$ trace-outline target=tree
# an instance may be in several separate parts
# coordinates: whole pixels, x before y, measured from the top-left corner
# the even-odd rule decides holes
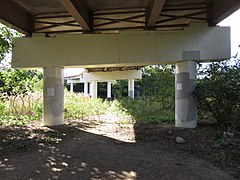
[[[1,66],[0,71],[0,91],[1,93],[6,92],[9,96],[10,94],[12,95],[25,93],[33,90],[37,83],[40,87],[41,85],[42,73],[38,72],[39,71],[27,70],[19,70],[10,68],[5,64]],[[5,26],[0,24],[0,62],[2,62],[6,56],[6,54],[10,53],[12,49],[12,37],[21,36],[21,34]]]
[[[174,91],[175,87],[174,82],[175,81],[174,68],[173,66],[172,66],[151,65],[153,66],[148,66],[142,69],[143,73],[142,78],[141,80],[136,80],[135,83],[135,96],[138,97],[148,97],[155,98],[161,100],[166,100],[166,101],[170,100],[174,103]],[[128,92],[128,84],[127,80],[123,80],[125,81],[116,81],[113,85],[113,91],[114,97],[120,98],[123,97],[127,96]]]
[[[5,26],[0,24],[0,62],[4,59],[7,53],[10,53],[12,45],[11,43],[12,41],[12,37],[17,34],[18,34],[18,33]]]
[[[156,65],[154,66],[148,66],[143,69],[143,77],[140,84],[141,89],[140,89],[142,96],[153,96],[157,98],[163,99],[168,98],[174,98],[175,85],[174,82],[175,82],[174,67],[172,66],[162,66]]]
[[[197,96],[198,102],[198,110],[211,113],[216,121],[226,129],[229,131],[233,131],[235,127],[239,125],[240,121],[240,65],[239,61],[231,61],[227,60],[229,61],[225,61],[209,64],[199,72],[199,77],[197,87],[195,92]]]
[[[2,93],[6,93],[9,95],[23,94],[29,92],[33,91],[36,87],[37,86],[42,86],[42,80],[41,80],[43,77],[41,72],[34,70],[21,70],[9,68],[7,68],[3,71],[0,71],[0,92]]]

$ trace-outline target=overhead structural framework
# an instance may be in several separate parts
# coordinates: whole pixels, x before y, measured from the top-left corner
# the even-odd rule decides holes
[[[60,1],[66,9],[76,21],[83,30],[87,31],[91,31],[91,22],[90,15],[87,10],[84,6],[83,2],[80,0],[60,0]]]
[[[158,19],[163,8],[165,1],[166,0],[153,0],[153,1],[149,9],[147,9],[146,20],[146,26],[147,28],[151,27],[150,28],[155,26]]]
[[[32,29],[31,28],[32,24],[31,23],[31,16],[29,12],[27,12],[27,10],[22,9],[16,4],[14,4],[9,1],[1,0],[0,3],[0,22],[5,24],[17,30],[22,33],[27,35],[31,34]],[[14,15],[13,13],[14,11]]]
[[[236,10],[240,8],[240,4],[239,0],[183,0],[179,1],[171,0],[120,0],[116,1],[108,0],[103,0],[99,1],[93,0],[37,0],[33,1],[17,0],[5,1],[7,0],[0,0],[0,21],[12,27],[29,36],[33,33],[45,33],[49,36],[53,36],[64,33],[78,34],[87,33],[117,33],[122,30],[145,30],[147,29],[167,31],[177,30],[181,30],[193,23],[198,23],[203,22],[207,23],[211,26],[214,26]]]
[[[227,0],[229,1],[223,0],[213,0],[211,4],[209,6],[208,20],[210,25],[213,26],[214,26],[219,23],[230,15],[236,11],[240,8],[240,1],[238,0]]]

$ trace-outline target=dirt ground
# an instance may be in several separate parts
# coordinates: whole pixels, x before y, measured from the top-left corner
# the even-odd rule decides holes
[[[19,179],[93,179],[146,179],[152,180],[157,179],[178,180],[199,179],[222,180],[240,179],[240,145],[238,137],[227,141],[221,138],[221,129],[213,125],[199,125],[197,129],[188,130],[175,128],[171,125],[162,123],[160,124],[140,124],[136,125],[101,122],[97,121],[87,121],[73,120],[64,125],[50,128],[46,127],[40,127],[37,123],[24,127],[0,127],[0,180]],[[177,144],[175,140],[177,136],[183,137],[186,142],[182,144]]]

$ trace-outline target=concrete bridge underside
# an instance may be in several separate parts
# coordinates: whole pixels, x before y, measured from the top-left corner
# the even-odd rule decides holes
[[[240,0],[183,0],[179,1],[171,0],[121,0],[117,1],[105,0],[100,1],[90,0],[38,0],[32,1],[16,0],[8,1],[0,0],[0,21],[24,33],[26,37],[13,39],[13,54],[12,67],[17,68],[44,68],[44,125],[55,125],[62,124],[64,120],[63,109],[63,67],[103,68],[141,66],[156,64],[176,64],[176,99],[175,104],[176,126],[192,128],[196,127],[196,101],[192,94],[196,84],[196,63],[222,60],[230,57],[230,29],[226,27],[216,27],[218,23],[238,9],[240,5]]]
[[[196,84],[196,62],[209,61],[215,61],[230,58],[230,29],[226,27],[208,27],[206,23],[198,23],[180,32],[173,32],[146,31],[140,32],[130,31],[117,34],[93,34],[71,35],[61,35],[54,37],[46,37],[38,35],[31,38],[15,38],[14,41],[12,66],[15,68],[36,68],[43,67],[44,71],[44,125],[55,125],[62,124],[64,120],[63,111],[63,67],[82,67],[86,68],[103,67],[134,66],[141,66],[155,64],[176,64],[176,95],[175,108],[176,126],[193,128],[197,126],[196,105],[196,101],[192,94]],[[96,90],[96,87],[91,88]]]

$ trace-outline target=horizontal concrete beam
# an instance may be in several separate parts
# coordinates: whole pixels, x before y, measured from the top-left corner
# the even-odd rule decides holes
[[[80,83],[80,78],[78,79],[67,79],[67,84],[74,83]]]
[[[119,80],[134,79],[141,79],[142,77],[142,71],[140,70],[134,70],[130,71],[122,71],[104,72],[86,73],[83,74],[83,78],[80,78],[80,82],[87,82],[94,81],[103,82],[115,80]]]
[[[15,68],[30,68],[51,66],[70,67],[83,67],[87,68],[96,67],[104,67],[144,65],[174,63],[187,60],[210,61],[214,61],[230,58],[230,27],[210,27],[205,23],[200,23],[198,24],[192,24],[192,26],[181,31],[162,32],[160,31],[124,31],[117,34],[94,34],[72,35],[63,35],[52,38],[47,37],[23,38],[13,38],[13,55],[12,66]]]
[[[104,72],[99,72],[83,73],[83,76],[78,79],[70,79],[66,81],[69,83],[81,83],[94,81],[101,82],[111,81],[118,80],[136,79],[141,79],[142,77],[142,71],[140,70],[133,70],[129,71],[122,71]]]

